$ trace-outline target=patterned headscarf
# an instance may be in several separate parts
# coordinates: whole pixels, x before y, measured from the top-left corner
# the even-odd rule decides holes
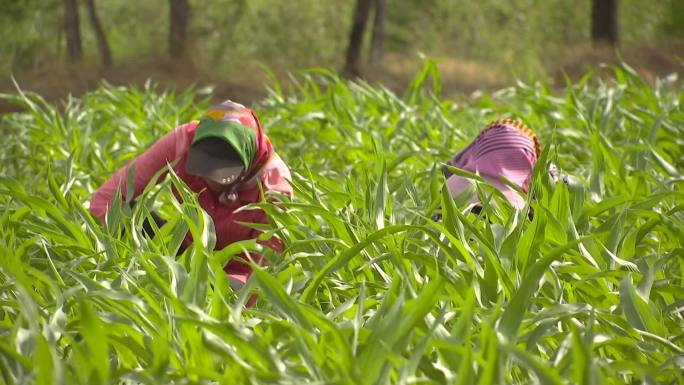
[[[200,121],[197,127],[194,142],[209,136],[218,136],[230,143],[244,162],[245,169],[240,177],[244,181],[250,180],[260,172],[274,154],[273,147],[269,139],[265,134],[262,126],[258,118],[251,110],[240,104],[232,101],[228,100],[212,107]]]
[[[528,192],[532,171],[540,153],[540,146],[538,138],[530,128],[516,120],[505,119],[492,122],[478,137],[465,148],[454,156],[447,164],[472,173],[476,173],[503,193],[514,207],[523,207],[525,202],[517,192],[506,185],[502,180],[502,176],[521,188],[524,192]],[[472,182],[470,179],[455,175],[445,169],[447,180],[447,187],[453,196],[457,196],[468,188]],[[472,203],[477,201],[475,196]]]

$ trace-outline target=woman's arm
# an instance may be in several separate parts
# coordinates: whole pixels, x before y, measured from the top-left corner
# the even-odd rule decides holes
[[[190,145],[189,128],[197,123],[193,122],[178,127],[158,140],[154,145],[123,167],[115,172],[112,177],[103,184],[92,196],[90,206],[90,212],[103,223],[118,187],[121,192],[121,199],[126,199],[128,173],[132,167],[135,167],[135,173],[133,193],[132,199],[140,195],[155,174],[169,164],[180,158]]]

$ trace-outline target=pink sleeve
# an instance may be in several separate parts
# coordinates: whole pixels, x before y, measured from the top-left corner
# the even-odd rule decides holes
[[[293,190],[290,184],[291,176],[289,169],[281,158],[276,154],[270,161],[264,174],[263,180],[263,184],[266,191],[278,191],[292,197],[293,193]]]
[[[266,191],[276,191],[287,195],[291,198],[293,195],[293,190],[290,183],[291,177],[290,170],[281,158],[276,154],[270,162],[264,180],[264,187]],[[283,245],[281,240],[275,236],[265,241],[259,241],[259,243],[274,250],[279,253],[283,251]],[[263,211],[259,210],[260,215],[259,222],[268,223],[268,219],[266,215]],[[254,229],[255,237],[259,235],[258,231]]]
[[[128,164],[120,169],[93,194],[90,204],[90,212],[103,223],[119,184],[122,198],[126,200],[127,178],[130,168],[135,164],[135,185],[133,190],[134,198],[141,194],[153,176],[160,170],[176,160],[189,148],[190,142],[189,128],[197,123],[192,122],[178,127],[160,139],[151,147]]]

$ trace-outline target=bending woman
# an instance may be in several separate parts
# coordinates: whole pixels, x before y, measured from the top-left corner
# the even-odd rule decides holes
[[[211,109],[201,120],[181,125],[160,139],[146,151],[124,167],[120,169],[93,194],[90,204],[91,213],[103,223],[114,199],[133,199],[141,194],[154,175],[169,165],[191,190],[199,194],[198,199],[200,205],[213,220],[216,233],[216,250],[221,249],[234,242],[257,238],[260,231],[242,225],[237,222],[258,223],[267,223],[268,219],[262,210],[248,210],[236,212],[240,207],[261,201],[259,183],[264,191],[275,191],[292,196],[292,188],[288,182],[291,178],[289,169],[275,152],[256,115],[242,105],[231,101],[226,101]],[[225,268],[233,288],[243,285],[251,273],[249,266],[237,260],[230,260]],[[133,197],[126,197],[128,172],[135,165]],[[282,251],[282,243],[276,237],[260,243],[277,251]],[[189,246],[192,241],[189,234],[184,241],[183,247]],[[263,262],[260,257],[251,255],[251,259]],[[122,197],[114,197],[118,187]]]

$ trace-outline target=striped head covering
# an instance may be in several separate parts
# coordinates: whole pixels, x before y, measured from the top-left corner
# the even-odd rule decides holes
[[[528,192],[533,168],[540,154],[540,145],[538,139],[532,130],[522,123],[516,120],[504,119],[493,122],[484,130],[465,148],[450,159],[446,164],[469,172],[478,174],[485,180],[503,193],[514,207],[522,208],[526,202],[517,192],[506,185],[500,177],[504,177],[519,187],[524,191]],[[474,182],[470,179],[458,175],[454,175],[445,168],[445,173],[447,177],[447,187],[453,197],[457,196],[463,192]],[[479,200],[475,196],[471,198],[471,203],[475,203]]]
[[[249,109],[238,103],[228,100],[212,107],[201,119],[197,125],[185,167],[187,172],[224,184],[234,183],[236,189],[256,178],[274,154],[272,145],[256,115]]]
[[[212,107],[206,114],[206,118],[210,118],[214,123],[225,124],[237,123],[241,126],[247,128],[246,135],[248,139],[242,141],[242,146],[238,145],[235,141],[232,143],[245,162],[245,166],[244,179],[248,179],[260,171],[270,159],[273,155],[273,147],[258,118],[254,112],[243,105],[229,100],[225,101]]]

